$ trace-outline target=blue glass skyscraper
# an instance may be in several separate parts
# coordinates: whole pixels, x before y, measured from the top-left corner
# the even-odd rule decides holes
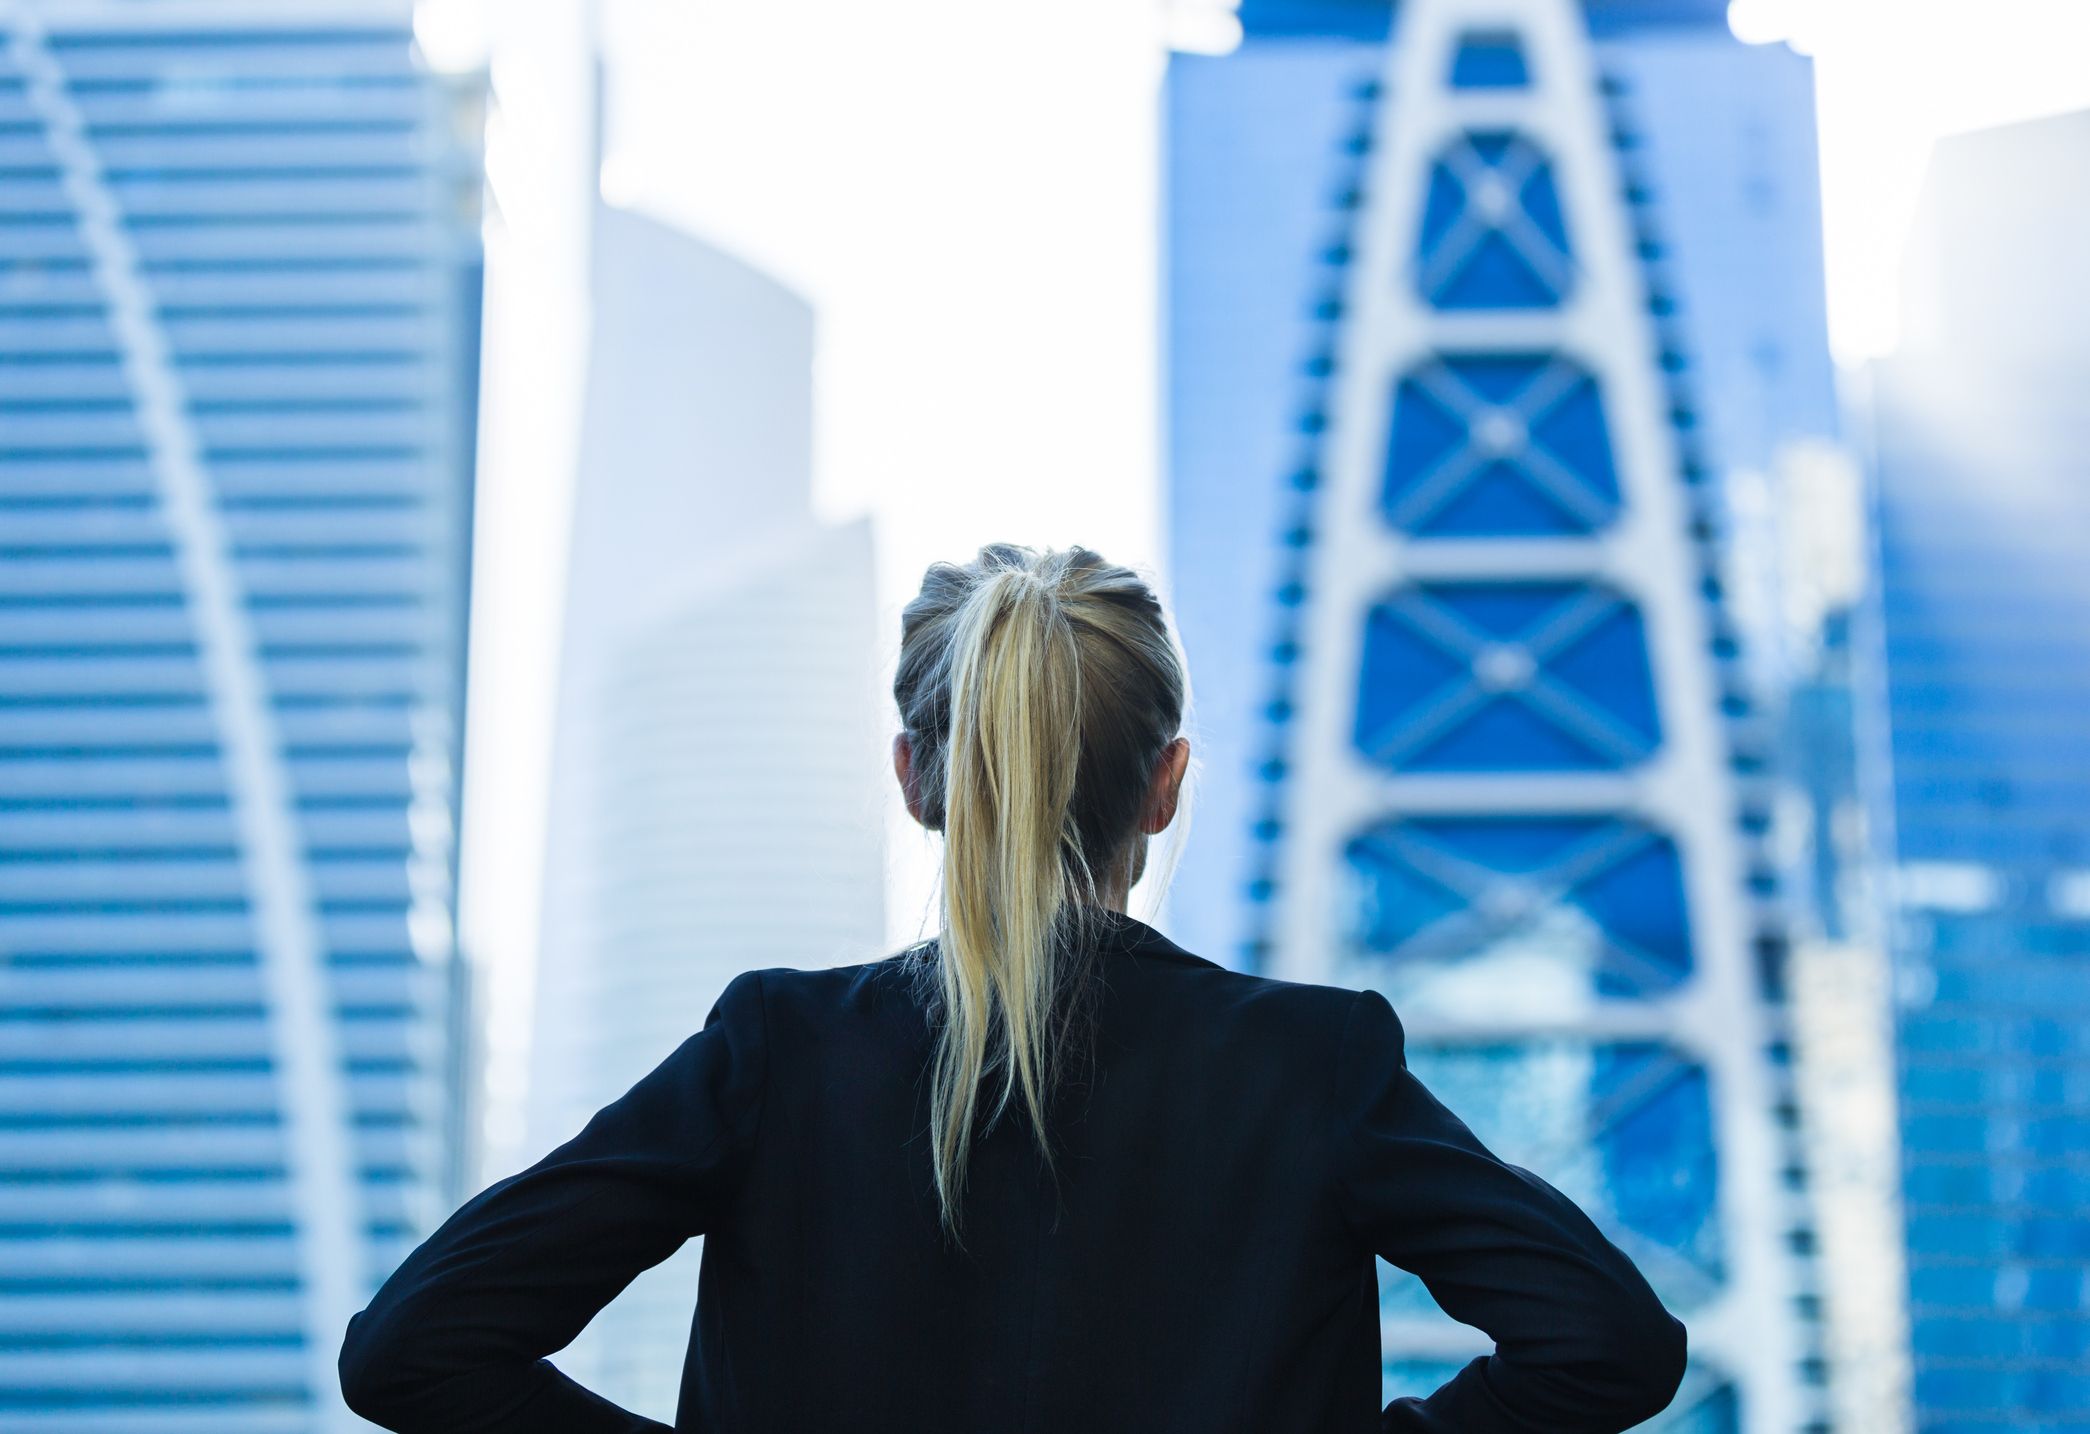
[[[2090,409],[2090,286],[2080,242],[2090,203],[2090,112],[1947,139],[1937,148],[1909,248],[1901,349],[1874,368],[1879,624],[1892,769],[1890,810],[1897,907],[1897,1048],[1914,1396],[1919,1430],[1999,1427],[2046,1434],[2090,1429],[2090,1048],[2090,572]]]
[[[1763,853],[1771,736],[1750,702],[1721,572],[1721,478],[1836,427],[1822,306],[1809,73],[1799,57],[1733,42],[1720,4],[1251,3],[1235,54],[1172,61],[1168,100],[1170,508],[1174,596],[1194,677],[1208,781],[1174,910],[1186,941],[1276,975],[1379,986],[1404,1013],[1413,1065],[1500,1151],[1569,1190],[1629,1250],[1693,1329],[1694,1367],[1666,1429],[1793,1431],[1821,1421],[1808,1224],[1780,1010],[1784,949],[1773,864]],[[1382,1269],[1389,1389],[1432,1385],[1480,1347],[1407,1277]]]
[[[1242,891],[1252,860],[1251,784],[1238,780],[1257,761],[1249,727],[1239,716],[1258,707],[1269,594],[1276,586],[1287,486],[1318,384],[1309,366],[1326,320],[1331,228],[1344,210],[1343,150],[1370,116],[1392,26],[1391,0],[1246,0],[1243,44],[1227,56],[1174,55],[1166,99],[1166,374],[1171,582],[1204,721],[1198,834],[1174,881],[1173,925],[1195,947],[1241,964],[1247,929]],[[1601,80],[1649,199],[1639,218],[1661,226],[1660,270],[1692,354],[1695,430],[1714,473],[1769,466],[1784,443],[1837,433],[1836,393],[1826,344],[1811,65],[1781,46],[1744,47],[1727,32],[1724,0],[1589,0],[1583,7]]]
[[[452,91],[416,65],[408,5],[27,3],[0,8],[0,1428],[73,1434],[296,1434],[348,1427],[332,1368],[344,1318],[454,1198],[460,1134],[460,987],[452,920],[476,361],[478,165]]]

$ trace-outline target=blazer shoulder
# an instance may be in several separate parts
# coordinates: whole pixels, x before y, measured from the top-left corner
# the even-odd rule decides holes
[[[746,982],[759,987],[764,1005],[773,1019],[879,1008],[908,995],[918,974],[911,949],[874,961],[829,967],[771,967],[752,969],[735,978],[735,984]]]
[[[1272,977],[1233,970],[1195,957],[1193,965],[1180,965],[1173,972],[1175,989],[1195,995],[1215,1012],[1222,1012],[1252,1026],[1324,1046],[1331,1054],[1337,1049],[1362,995],[1351,988]]]
[[[1181,979],[1182,983],[1234,1003],[1284,1011],[1296,1019],[1340,1025],[1348,1020],[1360,994],[1352,988],[1298,981],[1235,970],[1188,951],[1157,930],[1140,922],[1128,921],[1127,953],[1144,969],[1167,972]]]

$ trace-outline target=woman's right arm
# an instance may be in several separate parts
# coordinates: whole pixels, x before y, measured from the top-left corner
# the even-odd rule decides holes
[[[1542,1430],[1563,1434],[1612,1434],[1649,1418],[1670,1404],[1683,1376],[1686,1328],[1665,1309],[1635,1266],[1569,1198],[1531,1172],[1498,1159],[1406,1067],[1402,1024],[1383,996],[1366,990],[1353,1003],[1336,1060],[1337,1197],[1361,1244],[1419,1277],[1445,1312],[1495,1339],[1495,1353],[1475,1359],[1427,1399],[1398,1399],[1383,1412],[1386,1434],[1466,1434]]]
[[[416,1434],[641,1434],[666,1434],[665,1426],[622,1409],[574,1382],[549,1362],[633,1278],[709,1227],[734,1196],[758,1129],[767,1061],[761,973],[746,973],[727,986],[702,1029],[568,1141],[535,1165],[488,1188],[463,1206],[410,1255],[348,1326],[339,1361],[343,1392],[352,1410],[385,1428]]]

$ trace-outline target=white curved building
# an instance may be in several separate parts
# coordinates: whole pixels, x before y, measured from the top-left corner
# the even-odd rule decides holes
[[[819,526],[808,512],[813,317],[798,295],[701,241],[635,214],[602,208],[594,235],[594,332],[560,670],[529,1105],[531,1158],[567,1138],[697,1029],[728,980],[748,968],[853,963],[883,954],[883,806],[888,769],[881,740],[870,525]],[[636,1280],[559,1362],[616,1402],[670,1420],[695,1300],[698,1245]]]

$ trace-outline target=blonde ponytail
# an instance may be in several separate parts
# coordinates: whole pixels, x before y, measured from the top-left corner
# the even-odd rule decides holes
[[[1154,595],[1136,575],[1080,548],[1055,553],[994,544],[971,565],[935,564],[905,616],[896,695],[913,749],[927,823],[945,831],[941,931],[934,947],[934,1002],[940,1017],[932,1073],[930,1121],[936,1191],[946,1229],[957,1235],[967,1163],[981,1115],[990,1127],[1018,1096],[1048,1165],[1052,1158],[1045,1117],[1075,1006],[1073,964],[1087,945],[1105,871],[1121,877],[1153,766],[1180,727],[1184,694],[1181,666]]]
[[[1030,574],[1005,568],[980,585],[956,619],[951,640],[951,727],[946,750],[946,846],[940,969],[946,1018],[937,1056],[931,1114],[939,1195],[946,1207],[956,1206],[997,1017],[1002,1055],[998,1096],[989,1117],[998,1116],[1017,1090],[1035,1121],[1042,1111],[1054,970],[1071,884],[1060,853],[1079,846],[1067,827],[1078,768],[1079,670],[1071,633],[1051,593]]]

